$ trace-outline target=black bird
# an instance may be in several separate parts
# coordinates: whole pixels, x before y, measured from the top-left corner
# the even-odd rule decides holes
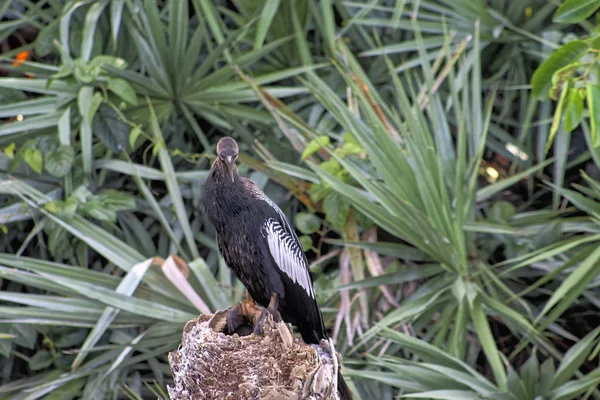
[[[236,162],[239,151],[236,141],[230,137],[223,137],[217,144],[217,157],[213,164],[205,184],[204,205],[207,217],[216,228],[219,249],[229,267],[244,285],[254,301],[271,311],[278,311],[286,322],[296,325],[304,341],[310,344],[318,344],[321,339],[328,339],[320,309],[316,300],[315,292],[306,257],[295,232],[282,211],[272,200],[268,198],[257,184],[251,180],[239,176]],[[338,389],[342,400],[352,399],[350,390],[338,372]]]

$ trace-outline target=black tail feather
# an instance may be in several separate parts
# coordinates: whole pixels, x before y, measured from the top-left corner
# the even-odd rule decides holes
[[[353,400],[353,396],[351,391],[349,387],[343,378],[343,377],[340,371],[338,371],[338,389],[340,400]]]

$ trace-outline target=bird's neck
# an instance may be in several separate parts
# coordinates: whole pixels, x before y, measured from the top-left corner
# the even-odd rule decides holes
[[[231,216],[240,212],[245,206],[247,202],[244,198],[245,192],[243,185],[236,166],[233,166],[233,180],[232,180],[226,165],[224,161],[217,159],[212,166],[206,189],[209,195],[205,200],[205,205],[213,223],[218,229],[229,220]]]
[[[228,189],[240,185],[240,178],[237,166],[234,162],[232,166],[233,172],[233,181],[229,173],[227,165],[224,161],[219,158],[217,158],[213,164],[210,172],[219,182],[222,187]]]

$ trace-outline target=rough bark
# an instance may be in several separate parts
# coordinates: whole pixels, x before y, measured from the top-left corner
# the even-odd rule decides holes
[[[263,334],[249,334],[252,330],[253,324],[230,335],[227,331],[226,317],[229,309],[212,315],[202,315],[186,324],[179,348],[168,355],[175,384],[168,387],[169,395],[172,400],[228,399],[243,400],[265,399],[302,400],[307,399],[322,400],[327,399],[338,400],[337,387],[337,355],[324,340],[320,346],[305,344],[301,339],[294,337],[288,325],[282,322],[274,322],[270,314],[267,314],[263,327]]]

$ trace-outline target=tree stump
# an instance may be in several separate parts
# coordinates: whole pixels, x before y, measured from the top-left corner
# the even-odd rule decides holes
[[[202,315],[186,324],[182,337],[182,343],[176,351],[169,353],[169,360],[174,380],[173,386],[167,387],[171,400],[192,400],[229,399],[233,400],[278,399],[289,400],[320,399],[339,400],[337,389],[337,379],[338,367],[337,354],[328,341],[322,341],[321,345],[307,345],[299,338],[294,337],[288,325],[283,322],[274,322],[271,315],[267,314],[263,326],[263,334],[251,333],[257,318],[248,318],[248,323],[230,334],[227,327],[226,319],[229,309],[210,315]],[[241,303],[234,308],[244,307]]]

